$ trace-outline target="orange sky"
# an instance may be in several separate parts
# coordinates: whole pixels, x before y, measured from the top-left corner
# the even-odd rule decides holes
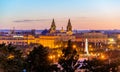
[[[81,30],[88,29],[119,29],[120,27],[120,22],[119,18],[103,18],[87,17],[75,17],[71,18],[71,23],[73,27],[73,29],[78,29],[76,30],[81,29],[79,30],[83,29]],[[0,25],[1,29],[10,29],[14,27],[17,29],[49,29],[52,21],[52,19],[41,19],[37,20],[33,19],[33,20],[24,21],[22,20],[18,20],[18,22],[14,21],[15,20],[11,21],[8,21],[4,22],[3,20],[4,25]],[[69,18],[55,18],[55,22],[57,27],[57,29],[61,29],[63,27],[65,30],[66,28],[66,26]],[[7,24],[9,23],[10,25]]]
[[[62,26],[65,30],[69,17],[71,20],[71,24],[72,22],[73,29],[78,29],[82,30],[89,29],[120,29],[120,0],[0,0],[0,29],[11,29],[14,27],[17,29],[49,29],[53,18],[54,18],[56,23],[57,29],[61,29]]]

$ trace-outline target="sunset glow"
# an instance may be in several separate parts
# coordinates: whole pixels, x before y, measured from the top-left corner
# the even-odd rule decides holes
[[[61,29],[63,26],[64,30],[67,24],[67,21],[70,17],[73,28],[74,29],[81,29],[79,30],[90,29],[119,29],[120,27],[120,1],[116,0],[0,0],[0,28],[3,29],[10,29],[14,27],[17,29],[48,29],[50,25],[53,18],[54,18],[56,23],[57,29]]]

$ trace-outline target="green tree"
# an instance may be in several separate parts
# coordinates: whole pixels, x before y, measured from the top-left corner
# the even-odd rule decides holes
[[[77,63],[76,63],[79,57],[79,55],[78,55],[76,50],[72,47],[72,43],[70,39],[68,42],[68,47],[63,49],[62,51],[63,55],[62,58],[61,56],[58,62],[63,68],[63,71],[70,72],[74,72],[77,67],[76,68],[77,64],[76,66]]]
[[[51,63],[48,57],[49,53],[49,49],[45,47],[42,46],[42,45],[38,45],[40,46],[34,48],[33,51],[32,50],[28,56],[27,61],[27,68],[28,72],[49,72],[49,70],[48,70],[50,66]]]
[[[0,47],[0,68],[4,70],[4,72],[20,72],[23,70],[23,66],[24,60],[23,62],[22,54],[20,50],[16,50],[16,47],[15,47],[10,44],[9,45],[1,44]]]

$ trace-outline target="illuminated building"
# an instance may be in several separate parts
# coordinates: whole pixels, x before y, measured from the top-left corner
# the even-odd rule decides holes
[[[120,33],[114,33],[107,35],[109,36],[108,41],[108,48],[113,49],[120,48]]]
[[[84,48],[85,44],[85,42],[84,44],[86,38],[88,39],[88,43],[89,43],[88,47],[94,48],[99,47],[99,48],[104,46],[104,45],[113,43],[115,43],[113,44],[118,43],[118,47],[120,47],[120,34],[112,34],[112,35],[110,34],[111,37],[108,37],[110,36],[106,34],[101,32],[96,31],[92,31],[88,32],[80,33],[73,34],[72,27],[70,19],[69,18],[68,23],[65,31],[62,26],[61,30],[56,30],[55,20],[53,18],[51,25],[51,26],[48,31],[46,28],[42,33],[37,35],[36,36],[35,31],[34,29],[30,31],[32,32],[26,31],[28,32],[21,31],[20,33],[15,31],[14,30],[14,29],[10,31],[10,33],[6,35],[2,35],[1,33],[0,40],[0,44],[4,43],[8,44],[12,43],[10,44],[19,45],[24,45],[37,44],[41,44],[46,47],[52,48],[56,48],[65,47],[67,46],[67,41],[69,40],[73,41],[73,42],[75,46],[73,47],[77,48],[75,47],[80,48]],[[110,39],[112,38],[113,40]]]
[[[56,48],[65,47],[63,46],[67,45],[68,40],[75,41],[75,36],[65,35],[61,35],[57,34],[59,35],[48,35],[40,36],[39,39],[39,43],[43,45],[44,46],[52,48]]]
[[[39,39],[39,43],[46,47],[55,48],[60,45],[58,44],[57,44],[59,40],[59,36],[40,36]]]
[[[28,40],[27,42],[27,37],[19,36],[0,36],[0,44],[4,43],[8,45],[8,44],[19,45],[27,45],[28,43],[27,44]]]
[[[91,31],[93,32],[89,32],[77,34],[75,35],[76,37],[76,42],[80,44],[78,45],[82,48],[84,48],[85,44],[86,43],[84,43],[87,37],[88,41],[89,45],[88,45],[91,50],[95,49],[96,48],[105,48],[106,45],[108,41],[108,36],[106,34],[99,32]]]
[[[108,44],[116,44],[116,42],[114,38],[108,38]]]
[[[75,41],[75,36],[72,35],[72,26],[69,18],[68,22],[67,29],[66,31],[63,30],[63,26],[62,28],[59,32],[58,30],[57,32],[55,23],[54,18],[51,25],[51,26],[48,32],[45,30],[43,31],[46,32],[46,33],[47,34],[43,33],[45,35],[40,35],[39,38],[39,43],[43,45],[44,46],[52,48],[59,48],[67,45],[67,41],[70,40]]]
[[[0,36],[0,44],[4,43],[8,45],[9,44],[18,45],[22,45],[25,46],[23,45],[28,45],[32,43],[35,43],[35,37],[31,35],[26,36],[18,35],[14,35],[12,36]]]
[[[120,34],[118,34],[117,38],[120,39]]]
[[[37,38],[34,37],[36,36],[30,35],[27,36],[27,41],[28,45],[34,43],[38,43],[36,42]]]
[[[78,40],[84,41],[87,37],[88,41],[89,42],[93,42],[94,43],[101,42],[106,44],[107,43],[107,39],[108,39],[107,35],[104,34],[100,32],[87,32],[89,33],[84,33],[79,36],[79,38],[82,38]]]
[[[14,29],[10,31],[10,34],[5,36],[0,36],[0,44],[4,43],[7,44],[20,45],[24,45],[37,44],[41,44],[46,47],[53,48],[59,48],[63,46],[64,44],[64,46],[67,45],[67,41],[70,40],[75,41],[75,36],[72,35],[72,26],[69,18],[68,23],[66,31],[63,30],[63,26],[62,29],[60,31],[56,30],[56,27],[54,19],[53,20],[51,24],[51,26],[49,30],[50,31],[44,30],[44,32],[42,34],[37,37],[35,35],[35,30],[32,30],[30,34],[29,33],[25,34],[20,34],[20,35],[15,32]]]

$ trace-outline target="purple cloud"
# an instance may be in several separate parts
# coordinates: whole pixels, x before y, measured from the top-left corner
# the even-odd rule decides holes
[[[43,21],[50,21],[52,19],[42,19],[34,20],[27,19],[23,20],[16,20],[12,22],[32,22]]]

